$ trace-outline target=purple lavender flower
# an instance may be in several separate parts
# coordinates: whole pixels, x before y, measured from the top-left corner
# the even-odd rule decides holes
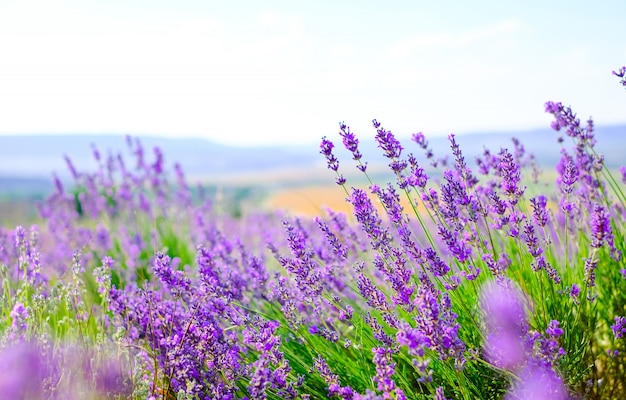
[[[557,171],[559,175],[557,182],[563,193],[570,194],[573,190],[573,186],[578,180],[579,175],[579,171],[573,160],[568,155],[564,153],[561,158],[557,166]]]
[[[570,289],[570,297],[576,301],[577,300],[580,293],[580,288],[577,284],[573,283]]]
[[[550,367],[554,367],[558,361],[560,359],[566,354],[563,348],[559,346],[559,337],[563,335],[564,331],[559,325],[559,321],[555,320],[551,320],[548,325],[545,331],[545,335],[534,331],[530,336],[529,341],[533,346],[535,350],[534,362],[541,362]]]
[[[457,321],[457,316],[453,311],[448,293],[442,293],[436,289],[434,285],[424,273],[420,278],[421,283],[418,287],[418,290],[414,300],[414,305],[417,310],[414,320],[416,329],[423,335],[426,347],[439,353],[441,359],[453,358],[458,369],[462,368],[465,362],[464,356],[465,348],[465,343],[459,338],[458,333],[460,326]]]
[[[32,344],[26,343],[19,343],[6,348],[0,349],[0,385],[0,398],[7,399],[28,399],[43,398],[43,387],[42,383],[45,376],[45,365],[38,348]]]
[[[152,263],[153,270],[155,274],[167,288],[171,291],[174,296],[180,296],[189,292],[191,285],[189,278],[185,277],[182,271],[174,269],[171,258],[169,256],[159,252],[155,256]]]
[[[408,158],[408,162],[410,166],[411,173],[409,175],[406,179],[406,183],[411,186],[423,188],[425,187],[428,179],[428,177],[425,172],[424,169],[419,166],[413,154],[409,154]]]
[[[511,261],[505,253],[500,253],[497,261],[493,260],[493,254],[489,253],[482,256],[482,260],[486,263],[488,268],[495,277],[502,275],[505,270],[511,265]]]
[[[373,378],[373,382],[377,384],[377,390],[382,392],[384,398],[404,398],[404,394],[401,389],[397,387],[392,377],[395,372],[396,364],[393,362],[392,357],[393,351],[389,348],[380,347],[372,349],[373,355],[373,362],[376,367],[376,374]]]
[[[447,398],[445,396],[443,387],[438,387],[436,390],[435,396],[435,400],[447,400]]]
[[[596,248],[602,247],[603,243],[606,241],[612,240],[612,233],[609,214],[601,204],[597,203],[593,205],[590,217],[590,224],[592,236],[592,240],[591,247]]]
[[[525,344],[524,337],[528,330],[526,307],[521,293],[512,281],[504,279],[497,282],[490,282],[483,287],[480,302],[485,315],[486,333],[486,341],[483,346],[488,359],[497,366],[509,370],[513,370],[525,362],[529,350]]]
[[[540,364],[529,362],[521,373],[519,383],[515,384],[505,397],[505,400],[524,400],[528,399],[539,400],[564,400],[568,399],[566,388],[561,378],[550,368]]]
[[[357,276],[357,286],[361,294],[370,306],[381,311],[386,312],[390,310],[385,294],[367,277],[364,274],[360,273]]]
[[[387,229],[382,226],[382,221],[379,217],[378,214],[366,192],[360,189],[352,188],[352,191],[349,200],[354,207],[354,214],[361,226],[364,232],[367,234],[371,241],[372,248],[376,250],[389,245],[391,238]]]
[[[314,359],[314,364],[313,369],[319,373],[322,377],[326,383],[329,397],[339,395],[341,389],[341,385],[339,380],[339,376],[332,372],[325,359],[319,354],[318,357]]]
[[[111,287],[111,272],[113,269],[114,261],[110,256],[105,256],[102,260],[102,265],[94,269],[93,273],[98,287],[98,293],[102,296],[108,293]]]
[[[419,145],[422,149],[426,150],[428,147],[428,141],[426,141],[425,135],[421,132],[416,133],[412,134],[411,139],[413,141]]]
[[[366,172],[367,163],[362,163],[360,162],[362,155],[358,148],[359,141],[354,134],[350,132],[350,128],[342,122],[340,124],[340,133],[339,133],[342,138],[343,143],[345,148],[353,154],[353,160],[358,161],[359,165],[356,167],[363,172]]]
[[[441,225],[438,225],[437,227],[439,235],[447,246],[452,255],[460,262],[462,263],[470,259],[472,254],[471,247],[467,246],[463,238],[459,238],[459,234],[455,231],[453,232]],[[430,260],[427,256],[432,256],[432,251],[429,255],[428,250],[426,250],[427,258]]]
[[[9,338],[18,338],[22,339],[25,338],[26,332],[28,329],[28,325],[27,321],[29,317],[29,311],[21,302],[17,302],[13,307],[10,313],[11,321],[12,319]]]
[[[492,191],[489,195],[489,197],[492,201],[492,203],[490,209],[495,213],[499,215],[504,215],[506,211],[507,207],[506,203],[499,197],[496,191]]]
[[[546,226],[548,219],[548,215],[546,206],[547,204],[547,199],[544,195],[540,195],[530,199],[531,204],[533,211],[533,218],[536,224],[542,227]]]
[[[462,178],[466,188],[471,188],[478,182],[473,176],[465,161],[460,148],[455,139],[455,135],[451,133],[448,137],[454,158],[455,158],[455,169]]]
[[[501,187],[503,191],[507,196],[510,204],[513,205],[517,204],[518,199],[523,193],[525,189],[518,186],[521,178],[520,165],[515,160],[512,154],[507,149],[502,149],[499,156],[498,170],[501,177]]]
[[[626,318],[624,317],[618,316],[614,318],[615,323],[611,326],[611,328],[615,337],[615,339],[619,339],[626,335]]]
[[[567,128],[565,133],[569,136],[575,138],[581,135],[580,121],[572,111],[570,107],[565,107],[559,102],[552,102],[550,101],[545,103],[545,111],[553,115],[556,119],[552,122],[551,126],[555,131],[559,131],[564,128]]]
[[[333,155],[332,149],[334,148],[334,144],[324,136],[320,145],[320,153],[324,155],[327,160],[328,168],[336,172],[338,171],[339,166],[339,162],[337,158]]]
[[[424,254],[427,261],[427,265],[430,271],[436,276],[444,276],[450,271],[450,267],[439,257],[436,251],[432,248],[428,248],[424,250]]]
[[[375,129],[377,129],[377,133],[375,137],[379,147],[383,150],[386,157],[392,160],[400,158],[403,148],[400,143],[395,137],[391,131],[387,131],[379,125],[379,124],[375,118],[372,122]]]

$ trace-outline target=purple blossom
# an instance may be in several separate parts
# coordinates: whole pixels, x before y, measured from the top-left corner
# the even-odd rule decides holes
[[[158,252],[155,256],[152,263],[153,270],[155,274],[161,281],[171,292],[175,296],[180,296],[186,294],[190,291],[191,283],[189,278],[185,277],[183,272],[174,268],[172,260],[168,255]]]
[[[413,155],[414,154],[409,154],[408,158],[408,162],[411,168],[410,169],[411,173],[409,175],[406,179],[407,184],[411,186],[423,188],[426,186],[428,178],[423,168],[418,165],[417,161]]]
[[[619,339],[626,335],[626,317],[616,316],[614,319],[615,323],[611,326],[611,328],[615,337],[615,339]]]
[[[472,254],[471,247],[467,246],[463,238],[459,238],[459,234],[455,231],[453,232],[441,225],[438,225],[437,227],[439,235],[447,246],[452,255],[460,262],[462,263],[470,259]],[[429,254],[427,249],[427,260],[430,255],[432,258],[432,253]],[[446,271],[444,274],[448,272]]]
[[[487,283],[482,289],[480,300],[485,317],[486,333],[486,341],[483,345],[488,359],[500,368],[511,370],[523,364],[527,357],[528,350],[523,339],[528,330],[526,307],[521,291],[510,280],[504,279],[497,282]]]
[[[550,101],[545,103],[545,111],[553,115],[556,119],[552,122],[551,126],[555,131],[559,131],[564,128],[566,128],[565,133],[569,136],[575,138],[581,135],[580,121],[572,111],[570,107],[565,107],[559,102],[552,102]]]
[[[563,193],[568,194],[572,193],[573,189],[573,185],[578,181],[579,171],[573,160],[565,154],[563,154],[557,166],[557,171],[559,175],[557,182]]]
[[[360,189],[352,188],[349,200],[354,208],[354,214],[357,220],[361,225],[363,231],[367,234],[371,241],[372,248],[376,250],[389,245],[391,238],[387,229],[382,226],[382,221],[379,217],[378,214],[366,192]]]
[[[501,187],[503,191],[507,196],[510,204],[513,205],[517,204],[518,198],[524,193],[524,188],[520,188],[519,185],[521,177],[520,166],[515,160],[512,154],[507,149],[502,149],[499,156],[498,170],[501,177]]]
[[[433,275],[438,276],[444,276],[449,272],[450,268],[439,256],[436,251],[432,248],[428,248],[424,250],[424,254],[427,261],[427,265],[429,270]]]
[[[454,158],[455,158],[455,169],[457,173],[461,176],[464,184],[466,188],[472,187],[478,182],[473,176],[465,161],[460,148],[455,139],[455,135],[451,133],[448,137]]]
[[[439,387],[436,389],[435,396],[435,400],[447,400],[447,398],[445,396],[443,387]]]
[[[426,150],[428,147],[428,140],[427,142],[425,136],[422,132],[418,132],[411,135],[411,140],[418,144],[422,149]]]
[[[580,293],[580,288],[577,284],[573,283],[570,289],[570,297],[575,300],[577,300]]]
[[[533,218],[536,224],[542,227],[546,226],[548,219],[548,215],[546,206],[547,204],[547,199],[544,195],[540,195],[530,199],[531,204],[533,211]]]
[[[374,127],[377,131],[375,138],[378,145],[384,152],[384,156],[392,160],[400,158],[401,152],[403,149],[399,141],[395,137],[391,131],[387,131],[380,126],[380,125],[375,118],[372,122]]]
[[[328,364],[324,358],[319,354],[318,357],[314,359],[314,364],[313,369],[319,373],[326,383],[329,397],[336,396],[340,394],[342,388],[339,380],[339,376],[332,372]]]
[[[105,256],[102,260],[101,266],[94,269],[93,273],[98,287],[98,293],[102,296],[108,293],[111,287],[111,273],[113,269],[114,261],[111,257]]]
[[[457,316],[453,311],[448,293],[441,293],[433,284],[427,276],[423,275],[419,278],[422,284],[418,286],[418,290],[414,300],[414,305],[418,312],[414,315],[415,327],[422,336],[426,347],[439,353],[440,358],[444,359],[451,358],[455,359],[455,365],[460,369],[464,365],[465,361],[463,354],[465,350],[465,343],[459,338],[458,333],[460,326],[457,321]]]
[[[520,375],[520,379],[505,396],[505,400],[524,400],[528,399],[539,400],[565,400],[569,398],[563,381],[552,369],[541,364],[530,362],[526,366]]]
[[[367,277],[364,274],[360,273],[357,276],[357,286],[361,294],[370,306],[381,311],[386,312],[390,310],[385,294]]]
[[[44,360],[38,348],[28,343],[17,343],[12,346],[0,349],[0,372],[0,397],[7,399],[12,399],[43,398],[43,380],[45,376],[45,367]]]
[[[358,161],[362,158],[362,155],[358,149],[359,140],[351,131],[350,133],[350,128],[342,122],[340,124],[340,131],[339,133],[342,138],[343,143],[345,148],[353,154],[353,160]]]
[[[506,211],[507,207],[506,203],[503,201],[501,199],[495,191],[492,191],[489,196],[489,197],[492,201],[492,203],[490,209],[495,213],[499,215],[504,215]]]
[[[339,161],[334,155],[332,151],[334,145],[331,141],[326,139],[324,136],[320,145],[320,153],[324,155],[327,160],[328,168],[336,172],[338,171],[339,165]]]
[[[592,237],[591,247],[596,248],[600,248],[606,240],[606,242],[612,241],[612,233],[609,214],[601,204],[597,203],[594,204],[590,214],[590,225]]]
[[[505,253],[500,253],[497,261],[493,260],[493,255],[489,253],[482,256],[482,260],[487,264],[487,266],[494,276],[498,276],[502,275],[505,270],[511,265],[511,261]]]
[[[382,392],[384,398],[405,398],[401,389],[397,387],[392,377],[395,372],[396,364],[393,362],[392,357],[393,352],[390,348],[381,347],[372,349],[373,355],[373,362],[376,367],[376,374],[372,380],[377,384],[377,389]]]

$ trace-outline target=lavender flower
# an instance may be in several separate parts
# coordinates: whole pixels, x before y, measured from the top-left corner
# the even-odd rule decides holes
[[[324,155],[327,160],[328,168],[336,172],[338,171],[339,165],[339,161],[334,155],[332,151],[334,145],[331,141],[326,139],[324,136],[320,145],[320,153]]]
[[[547,366],[554,367],[558,360],[564,356],[565,352],[563,348],[559,346],[558,339],[564,333],[563,329],[559,327],[559,321],[555,320],[551,320],[548,325],[544,335],[536,332],[531,335],[530,340],[535,349],[535,356],[534,360],[542,362]]]
[[[478,182],[473,176],[470,169],[468,168],[461,151],[460,148],[455,139],[455,135],[451,133],[448,137],[454,158],[455,158],[455,169],[462,178],[466,188],[471,188]]]
[[[372,248],[376,250],[389,245],[391,238],[387,229],[382,226],[382,221],[379,217],[377,212],[367,194],[361,189],[352,188],[352,191],[349,200],[354,207],[354,214],[361,226],[363,230],[371,240]]]
[[[611,328],[615,337],[615,339],[619,339],[626,335],[626,318],[624,317],[618,316],[614,318],[615,323],[611,326]]]
[[[559,173],[559,177],[557,181],[563,193],[568,194],[572,193],[573,189],[573,185],[578,181],[579,173],[578,169],[573,161],[570,157],[565,154],[564,153],[557,166],[557,172]]]
[[[111,257],[107,256],[102,259],[102,266],[95,268],[93,273],[98,287],[98,293],[102,296],[107,295],[111,287],[111,273],[113,269],[114,261]]]
[[[339,133],[342,138],[343,143],[345,148],[353,154],[353,160],[360,162],[357,166],[360,171],[365,172],[367,167],[367,163],[361,163],[360,161],[362,157],[362,155],[358,148],[359,141],[354,134],[350,132],[350,128],[342,122],[340,124],[340,133]]]
[[[45,376],[45,369],[44,362],[38,348],[28,343],[19,343],[10,347],[0,349],[0,384],[0,397],[6,399],[14,399],[43,398],[43,379]]]
[[[533,218],[536,224],[542,227],[546,226],[548,219],[548,215],[546,206],[547,204],[547,199],[544,195],[540,195],[530,199],[531,204],[533,211]]]
[[[524,337],[528,330],[526,307],[521,293],[512,281],[504,279],[498,282],[492,282],[483,287],[480,302],[485,315],[486,333],[486,341],[483,346],[488,359],[497,366],[509,370],[513,370],[525,362],[529,349],[525,347]]]
[[[515,160],[512,154],[505,149],[502,149],[499,156],[498,170],[501,177],[501,187],[503,191],[507,196],[510,204],[513,205],[517,204],[519,198],[523,193],[525,189],[518,186],[521,178],[520,166]]]
[[[577,301],[578,297],[580,293],[580,288],[577,284],[573,283],[571,287],[569,293],[571,298],[575,300],[573,301]]]
[[[384,398],[389,398],[404,399],[406,398],[402,390],[397,387],[392,377],[395,372],[395,368],[396,364],[392,361],[392,350],[388,348],[381,347],[372,349],[373,355],[373,362],[376,367],[376,374],[372,380],[377,384],[377,389],[382,392]]]
[[[592,236],[592,240],[591,247],[596,248],[600,248],[606,240],[606,242],[612,241],[612,235],[609,215],[601,204],[596,203],[593,206],[590,217],[590,224]]]
[[[182,271],[174,269],[172,265],[172,261],[170,257],[160,252],[155,255],[152,265],[154,273],[171,292],[175,296],[179,296],[189,293],[191,284],[189,278],[185,277]]]
[[[411,186],[416,187],[424,188],[427,183],[428,177],[425,172],[424,169],[419,166],[413,154],[409,154],[408,161],[410,168],[411,173],[409,175],[406,179],[406,183]]]
[[[318,357],[314,359],[314,364],[313,369],[319,373],[322,377],[326,383],[329,397],[339,395],[341,387],[338,375],[334,374],[331,370],[326,361],[320,354]]]
[[[377,129],[377,133],[375,137],[379,147],[384,151],[384,156],[392,160],[400,158],[403,148],[400,143],[395,137],[391,131],[386,131],[375,118],[372,122],[375,129]]]
[[[529,362],[521,373],[519,383],[515,384],[505,397],[505,400],[524,400],[528,399],[539,400],[564,400],[568,399],[566,388],[562,380],[552,369],[540,364]]]

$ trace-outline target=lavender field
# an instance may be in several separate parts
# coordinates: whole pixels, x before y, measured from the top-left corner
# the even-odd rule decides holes
[[[396,180],[390,183],[373,181],[359,149],[359,140],[343,122],[337,137],[323,138],[319,150],[353,212],[347,215],[331,210],[312,219],[258,209],[234,215],[219,207],[215,198],[188,184],[180,164],[166,165],[167,148],[145,149],[139,140],[128,137],[126,153],[102,155],[96,147],[92,153],[99,167],[94,173],[77,170],[66,160],[73,180],[69,185],[55,177],[53,193],[39,204],[37,220],[0,230],[0,399],[534,399],[618,399],[626,397],[626,193],[626,167],[616,174],[595,151],[594,126],[560,103],[547,102],[544,110],[553,116],[554,137],[548,139],[559,162],[549,174],[558,178],[547,190],[537,184],[543,175],[520,141],[512,140],[509,148],[489,149],[477,160],[466,160],[453,135],[449,136],[450,155],[433,153],[424,134],[416,133],[410,143],[400,143],[391,131],[374,119],[372,133]],[[343,174],[356,167],[370,184],[353,187]],[[353,160],[338,160],[336,150],[343,144]],[[626,67],[614,73],[626,87]]]

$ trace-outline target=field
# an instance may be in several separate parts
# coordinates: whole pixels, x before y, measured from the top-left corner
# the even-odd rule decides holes
[[[554,119],[553,128],[566,140],[553,151],[561,158],[553,170],[539,176],[532,158],[514,141],[509,148],[493,149],[470,167],[453,135],[449,136],[450,156],[447,162],[431,157],[427,141],[420,134],[413,136],[413,154],[376,120],[372,121],[378,148],[388,161],[388,183],[361,156],[358,139],[343,123],[338,140],[324,138],[319,147],[335,185],[293,186],[263,199],[247,190],[222,191],[189,185],[181,166],[163,163],[164,149],[145,149],[139,140],[129,138],[127,153],[103,155],[94,149],[98,170],[86,173],[69,166],[74,181],[69,185],[55,179],[53,192],[37,206],[38,216],[24,215],[22,225],[0,227],[0,399],[396,399],[621,399],[626,397],[626,169],[607,169],[596,151],[592,124],[582,125],[570,108],[548,101],[545,109]],[[335,155],[340,141],[353,159],[338,160]]]

